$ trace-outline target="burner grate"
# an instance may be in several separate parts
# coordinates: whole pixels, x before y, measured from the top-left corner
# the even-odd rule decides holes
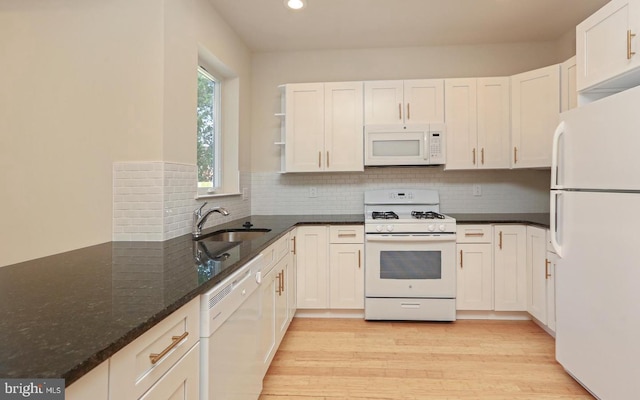
[[[420,219],[443,219],[446,217],[445,216],[436,212],[432,211],[412,211],[411,214],[413,218]]]
[[[399,217],[395,212],[389,211],[381,212],[377,211],[373,211],[372,214],[372,218],[375,219],[399,219]]]

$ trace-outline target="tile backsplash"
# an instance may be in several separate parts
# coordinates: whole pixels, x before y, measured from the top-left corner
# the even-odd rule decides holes
[[[190,165],[165,162],[119,162],[113,164],[113,214],[112,241],[162,241],[190,233],[192,222],[192,212],[202,204],[204,200],[195,200],[197,170],[195,165]],[[245,217],[251,213],[250,201],[237,195],[211,198],[207,200],[210,206],[223,206],[231,213],[228,217],[217,214],[212,215],[208,220],[205,228],[232,219]],[[249,187],[251,178],[250,173],[240,173],[240,188]]]
[[[445,213],[493,213],[548,212],[549,170],[505,170],[445,171],[441,168],[407,167],[369,168],[363,172],[345,173],[319,173],[283,174],[276,172],[241,172],[240,177],[240,189],[245,188],[250,196],[227,196],[207,199],[210,206],[222,206],[229,210],[231,216],[225,217],[216,213],[209,218],[205,228],[231,220],[252,215],[303,214],[358,214],[363,212],[363,194],[365,190],[392,188],[436,188],[440,195],[441,211]],[[191,233],[192,213],[204,200],[195,200],[196,166],[165,162],[120,162],[113,165],[113,241],[161,241]],[[480,185],[481,196],[474,196],[474,185]]]
[[[481,213],[549,212],[549,189],[550,175],[549,170],[489,170],[467,171],[445,171],[440,167],[390,167],[388,168],[368,168],[363,172],[351,173],[283,174],[275,172],[256,172],[252,174],[251,189],[253,193],[252,214],[260,215],[291,214],[346,214],[363,212],[363,194],[365,190],[392,188],[430,188],[437,189],[440,195],[441,211],[447,213]],[[473,185],[480,185],[481,196],[473,196]]]

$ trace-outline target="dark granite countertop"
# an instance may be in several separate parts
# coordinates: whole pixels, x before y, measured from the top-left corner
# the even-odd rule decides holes
[[[67,386],[98,365],[187,302],[210,289],[293,227],[302,224],[364,224],[364,215],[287,215],[283,216],[253,216],[239,219],[205,230],[205,234],[222,229],[240,228],[248,220],[257,228],[268,228],[272,230],[258,239],[237,243],[205,242],[204,248],[194,245],[190,234],[162,242],[110,242],[0,268],[0,378],[65,378]],[[224,260],[212,260],[215,256],[227,253]]]
[[[484,223],[517,224],[527,224],[534,225],[546,228],[550,227],[550,213],[451,213],[446,214],[456,219],[456,223],[461,224],[468,224],[475,223],[480,224]]]

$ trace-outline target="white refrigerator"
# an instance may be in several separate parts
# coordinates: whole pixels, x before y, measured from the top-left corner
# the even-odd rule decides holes
[[[565,369],[597,398],[607,400],[640,399],[640,86],[608,97],[564,113],[554,137],[551,183],[551,242],[560,258],[556,271],[556,358]]]

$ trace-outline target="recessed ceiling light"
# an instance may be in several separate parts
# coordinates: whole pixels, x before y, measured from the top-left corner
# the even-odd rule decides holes
[[[293,10],[299,10],[305,7],[305,2],[302,0],[285,0],[285,3],[287,7]]]

